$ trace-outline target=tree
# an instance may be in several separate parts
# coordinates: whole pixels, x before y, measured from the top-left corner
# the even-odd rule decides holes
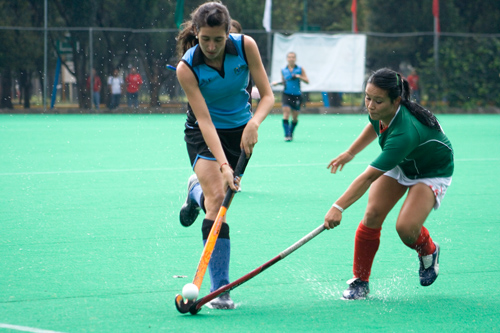
[[[2,75],[2,94],[0,103],[0,107],[5,108],[13,108],[13,98],[12,93],[14,80],[19,83],[19,90],[24,101],[24,108],[30,108],[31,86],[31,79],[36,70],[39,69],[38,64],[43,57],[43,46],[41,43],[40,32],[29,30],[25,31],[15,30],[1,30],[0,35],[0,68]],[[14,25],[23,26],[38,26],[39,22],[39,18],[33,9],[33,1],[25,2],[20,2],[0,1],[0,17],[6,26]]]

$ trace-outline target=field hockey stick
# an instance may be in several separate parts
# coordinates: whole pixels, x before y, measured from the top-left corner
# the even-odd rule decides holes
[[[286,79],[283,81],[276,81],[271,83],[272,86],[283,85],[288,81],[290,81],[296,78],[297,77],[292,77],[288,79]]]
[[[176,67],[172,65],[168,64],[167,63],[166,68],[173,71],[176,71]]]
[[[236,192],[230,188],[228,188],[224,199],[211,229],[201,256],[193,282],[198,288],[200,291],[203,280],[206,271],[222,225],[222,221],[232,201],[233,197]],[[234,176],[242,177],[250,157],[247,158],[244,150],[242,149],[234,172]],[[176,307],[180,312],[182,307],[188,307],[196,300],[184,300],[182,295],[178,294],[175,298]]]
[[[194,315],[200,311],[202,306],[215,298],[236,288],[254,277],[295,251],[325,230],[324,226],[323,224],[318,227],[288,248],[280,253],[280,254],[264,264],[253,270],[249,273],[227,285],[223,286],[200,299],[191,303],[181,307],[177,307],[178,311],[182,313],[186,313],[189,312]]]

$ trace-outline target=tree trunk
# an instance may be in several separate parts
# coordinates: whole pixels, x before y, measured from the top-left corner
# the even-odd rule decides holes
[[[150,78],[150,89],[151,87],[150,100],[151,98],[150,105],[152,107],[156,107],[161,106],[161,103],[159,98],[160,94],[160,89],[161,85],[160,74],[157,66],[152,67],[152,74]]]
[[[20,98],[19,102],[21,103],[21,99],[25,102],[23,104],[25,109],[29,109],[30,107],[31,89],[32,88],[31,79],[32,74],[31,72],[26,70],[27,69],[20,69],[19,72],[19,84]]]
[[[9,69],[5,69],[2,74],[1,79],[1,88],[2,86],[1,93],[0,108],[4,108],[13,109],[12,96],[12,77],[11,72]]]

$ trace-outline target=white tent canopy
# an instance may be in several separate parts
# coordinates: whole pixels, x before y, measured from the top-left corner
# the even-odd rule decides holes
[[[317,34],[295,34],[288,37],[278,34],[274,34],[274,40],[271,69],[271,81],[281,81],[281,69],[287,65],[286,56],[288,52],[295,52],[297,56],[297,65],[303,67],[306,72],[310,82],[309,84],[301,83],[302,91],[331,92],[362,92],[365,76],[366,35],[360,34],[341,34],[337,35]],[[275,86],[274,90],[282,90],[283,86]]]

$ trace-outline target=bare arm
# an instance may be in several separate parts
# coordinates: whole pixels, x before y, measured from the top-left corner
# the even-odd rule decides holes
[[[306,69],[302,68],[302,74],[300,75],[296,75],[297,79],[298,77],[299,79],[307,84],[309,84],[309,80],[305,70]]]
[[[246,126],[242,136],[241,148],[245,150],[247,156],[252,153],[254,145],[258,142],[258,129],[263,120],[266,118],[274,105],[274,95],[271,89],[266,72],[263,65],[257,45],[253,38],[245,35],[244,44],[251,76],[255,83],[260,95],[260,100],[252,118]]]
[[[368,166],[366,170],[354,180],[348,188],[340,198],[336,200],[335,204],[344,209],[346,209],[363,196],[363,195],[375,180],[385,173],[370,166]],[[342,212],[337,208],[332,206],[326,214],[324,224],[326,229],[331,229],[340,224],[342,217]]]
[[[273,86],[282,85],[285,83],[285,80],[282,74],[282,80],[280,81],[274,81],[270,84]]]
[[[208,108],[200,90],[196,79],[190,68],[183,62],[180,61],[176,71],[178,80],[186,94],[190,105],[194,113],[204,139],[209,148],[219,164],[220,165],[227,165],[228,161],[223,150],[220,140],[215,127],[212,121]],[[221,169],[226,184],[234,190],[237,190],[233,180],[233,173],[231,169],[227,167]]]

